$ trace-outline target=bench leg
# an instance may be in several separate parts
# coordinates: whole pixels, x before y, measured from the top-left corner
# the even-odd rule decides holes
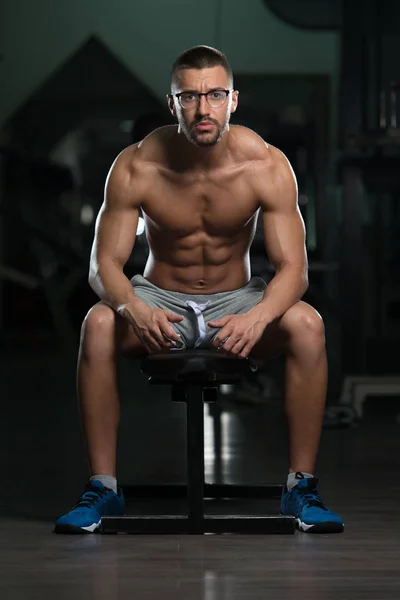
[[[202,533],[204,526],[203,522],[204,516],[204,410],[202,388],[200,385],[189,385],[187,392],[187,470],[188,492],[188,516],[193,528],[193,533]]]

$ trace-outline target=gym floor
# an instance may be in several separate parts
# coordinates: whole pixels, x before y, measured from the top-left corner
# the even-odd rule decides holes
[[[400,594],[400,478],[399,427],[393,414],[388,416],[371,409],[358,427],[324,430],[317,469],[322,497],[329,507],[342,515],[345,521],[345,533],[333,535],[309,535],[298,532],[294,535],[270,536],[250,535],[184,536],[57,536],[52,533],[54,520],[73,505],[86,482],[87,473],[74,390],[75,364],[54,354],[9,353],[1,358],[0,390],[2,401],[0,428],[1,481],[0,488],[0,597],[5,600],[40,599],[77,600],[95,597],[101,600],[132,598],[189,600],[286,599],[292,592],[298,598],[322,600],[343,599],[399,600]],[[119,482],[127,484],[183,482],[185,477],[184,406],[170,403],[166,388],[149,387],[137,363],[122,363],[121,368],[122,419],[120,433],[118,473]],[[216,465],[213,449],[212,419],[206,408],[205,431],[206,481],[218,481],[221,475],[227,483],[280,483],[285,480],[287,468],[286,428],[280,402],[272,401],[251,405],[225,401],[222,421],[223,443],[221,463]],[[280,502],[276,501],[268,512],[278,511]]]

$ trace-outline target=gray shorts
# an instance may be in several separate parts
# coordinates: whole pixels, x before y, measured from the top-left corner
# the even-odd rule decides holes
[[[141,275],[135,275],[131,281],[137,297],[150,307],[163,309],[185,317],[182,322],[170,324],[181,337],[182,342],[177,349],[184,349],[207,348],[219,329],[208,327],[207,322],[217,320],[230,314],[241,314],[247,312],[262,300],[266,286],[265,281],[259,277],[253,277],[244,287],[231,291],[212,294],[204,294],[192,295],[163,289],[153,284]]]

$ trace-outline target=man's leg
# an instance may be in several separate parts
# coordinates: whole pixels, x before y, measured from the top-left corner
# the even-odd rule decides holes
[[[289,439],[290,473],[282,495],[281,512],[288,515],[295,515],[300,530],[312,533],[343,532],[343,521],[340,516],[329,510],[322,502],[317,487],[318,480],[313,475],[319,444],[326,398],[327,380],[327,360],[326,356],[324,326],[320,315],[310,306],[303,302],[298,302],[275,323],[268,327],[260,341],[253,350],[252,356],[266,359],[283,353],[286,357],[285,408],[289,429]]]
[[[319,444],[326,398],[327,380],[327,365],[323,319],[312,307],[303,302],[298,302],[291,308],[276,322],[268,326],[262,338],[253,349],[251,356],[258,359],[266,359],[283,354],[286,358],[284,405],[289,427],[289,444],[290,470],[313,473]]]
[[[117,374],[117,360],[123,350],[131,350],[133,356],[140,356],[144,351],[132,328],[108,306],[101,302],[91,309],[83,322],[82,329],[77,372],[77,385],[82,427],[87,452],[91,475],[101,474],[116,477],[116,455],[117,437],[120,415]]]
[[[80,499],[69,512],[57,519],[54,531],[58,533],[93,533],[99,529],[103,515],[123,515],[125,510],[123,492],[117,489],[116,472],[116,456],[117,434],[120,413],[117,378],[117,357],[127,351],[134,357],[146,354],[131,327],[104,303],[99,303],[90,310],[83,324],[78,362],[77,383],[83,433],[92,477]]]

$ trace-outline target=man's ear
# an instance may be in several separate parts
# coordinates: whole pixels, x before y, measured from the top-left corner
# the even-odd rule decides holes
[[[177,116],[176,113],[174,99],[172,95],[173,94],[167,94],[167,100],[169,109],[172,115],[175,117]]]
[[[231,113],[233,113],[236,111],[238,104],[238,100],[239,92],[236,90],[232,92],[232,98]]]

